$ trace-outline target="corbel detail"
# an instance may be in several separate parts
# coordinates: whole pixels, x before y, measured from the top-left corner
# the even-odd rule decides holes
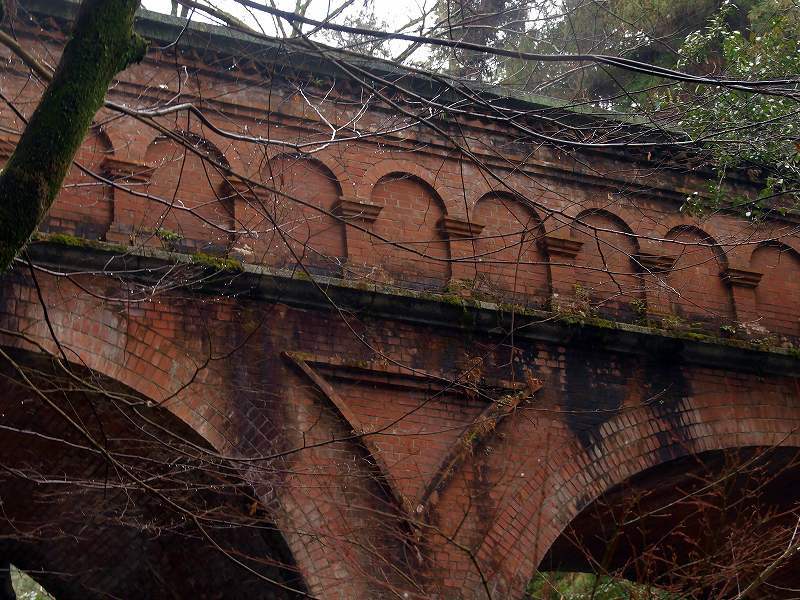
[[[474,238],[479,236],[485,225],[452,217],[444,216],[439,222],[440,229],[448,235],[452,239]]]
[[[547,252],[548,256],[553,257],[553,256],[569,258],[575,258],[578,253],[583,246],[583,242],[564,237],[553,235],[545,235],[538,240],[538,245]]]
[[[360,220],[369,223],[374,222],[377,218],[382,209],[382,206],[363,202],[356,197],[346,196],[342,196],[334,206],[334,213],[347,220]]]
[[[635,262],[649,272],[654,273],[662,273],[669,272],[674,266],[677,259],[675,256],[646,253],[640,253],[634,256]]]
[[[146,165],[108,156],[104,158],[100,166],[102,172],[105,176],[114,181],[122,181],[128,183],[145,183],[150,182],[151,168]]]
[[[727,268],[722,273],[722,278],[728,285],[746,288],[756,288],[759,284],[763,274],[759,272],[735,268]]]

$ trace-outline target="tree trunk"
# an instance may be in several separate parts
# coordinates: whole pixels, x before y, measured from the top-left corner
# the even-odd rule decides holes
[[[115,75],[132,63],[141,60],[146,50],[146,41],[133,32],[133,19],[140,0],[83,0],[74,27],[72,37],[66,46],[53,78],[0,177],[0,271],[5,271],[33,233],[55,200],[73,159],[85,136],[95,114],[102,105],[107,90]]]

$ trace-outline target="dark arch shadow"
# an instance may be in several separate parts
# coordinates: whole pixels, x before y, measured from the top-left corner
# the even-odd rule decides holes
[[[682,598],[731,598],[768,568],[789,543],[798,520],[797,510],[800,506],[800,487],[794,484],[800,474],[800,449],[749,447],[734,450],[706,452],[673,460],[642,472],[610,490],[583,509],[553,544],[539,566],[540,571],[562,571],[592,573],[617,577],[677,593]],[[796,555],[773,572],[752,598],[792,598],[788,588],[800,588],[800,560]]]
[[[303,598],[306,589],[288,547],[236,463],[219,458],[200,436],[166,409],[151,404],[127,388],[92,371],[71,365],[68,372],[45,354],[4,349],[0,367],[0,522],[0,560],[25,570],[59,600],[95,598]]]

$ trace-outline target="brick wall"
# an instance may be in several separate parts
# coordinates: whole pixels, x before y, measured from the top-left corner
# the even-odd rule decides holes
[[[419,127],[394,135],[327,145],[324,123],[287,81],[246,71],[224,71],[218,55],[179,44],[126,71],[109,96],[146,105],[176,93],[209,109],[219,127],[311,146],[310,157],[227,139],[192,121],[172,116],[161,123],[190,140],[190,152],[130,119],[112,119],[103,111],[78,160],[117,185],[98,184],[75,169],[42,229],[123,244],[132,248],[63,246],[64,238],[32,245],[32,256],[42,264],[85,271],[69,278],[41,273],[38,281],[59,342],[79,364],[164,407],[219,452],[254,461],[242,475],[257,493],[271,524],[276,522],[311,595],[324,598],[389,597],[395,592],[418,598],[485,598],[484,579],[493,597],[518,597],[547,551],[585,506],[636,474],[693,453],[730,448],[799,444],[795,354],[782,348],[797,336],[796,242],[789,222],[748,223],[723,214],[698,222],[678,210],[680,196],[705,184],[699,174],[667,172],[638,158],[599,153],[577,157],[542,148],[527,158],[482,154],[491,170],[458,159],[441,140]],[[2,281],[0,320],[3,346],[56,353],[28,272],[18,268]],[[245,262],[244,271],[219,272],[157,249],[235,256]],[[13,59],[0,72],[3,88],[32,104],[38,91]],[[329,119],[352,116],[354,91],[344,84],[317,108]],[[58,22],[44,31],[20,30],[36,53],[58,52]],[[362,129],[391,126],[398,117],[377,104],[363,115]],[[471,136],[503,142],[504,131],[485,123],[464,123]],[[717,338],[741,322],[763,343]],[[0,119],[8,129],[22,129],[17,117],[2,109]],[[291,277],[301,262],[327,296],[304,275]],[[306,97],[328,89],[306,81]],[[748,243],[772,236],[782,243]],[[619,325],[598,316],[640,324]],[[501,157],[518,160],[513,170]]]

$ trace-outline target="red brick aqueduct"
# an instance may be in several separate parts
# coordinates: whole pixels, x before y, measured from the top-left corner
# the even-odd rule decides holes
[[[565,532],[580,536],[592,507],[629,489],[652,488],[667,497],[698,463],[713,461],[728,449],[800,448],[797,342],[800,337],[800,240],[789,217],[750,222],[722,211],[699,222],[678,210],[686,195],[706,189],[707,172],[668,153],[591,149],[569,154],[535,140],[525,142],[491,116],[439,118],[437,131],[402,114],[414,102],[391,85],[433,95],[431,81],[350,57],[361,68],[379,72],[398,107],[310,50],[252,39],[217,28],[143,11],[136,26],[153,41],[147,59],[121,74],[108,99],[135,109],[190,103],[202,108],[206,123],[182,109],[153,119],[162,130],[104,108],[28,255],[38,268],[35,282],[24,260],[3,278],[0,311],[3,354],[47,377],[47,354],[64,355],[90,378],[143,400],[153,419],[226,456],[272,459],[245,476],[271,526],[262,533],[224,531],[229,546],[275,558],[274,586],[238,571],[199,539],[152,527],[122,529],[97,518],[111,500],[102,495],[68,494],[51,504],[33,502],[47,485],[15,477],[14,465],[82,473],[87,482],[102,479],[103,466],[45,436],[61,427],[47,408],[32,408],[31,388],[15,385],[17,371],[4,366],[3,416],[18,429],[3,433],[3,558],[35,573],[60,598],[122,597],[519,598],[540,564],[590,569],[593,558],[569,550]],[[64,0],[25,0],[15,34],[41,61],[54,65],[75,6]],[[42,89],[21,61],[3,49],[0,89],[9,102],[0,107],[0,150],[7,159]],[[518,110],[517,120],[539,133],[550,132],[564,111],[535,98],[505,98],[474,91]],[[52,521],[67,513],[83,515],[59,524],[59,534],[19,540],[10,535],[21,522]],[[444,134],[456,136],[481,162],[461,160]],[[780,483],[781,499],[795,502],[799,486]],[[337,135],[350,138],[330,145],[331,125],[351,122]],[[189,139],[190,152],[172,141],[170,131]],[[131,433],[110,415],[107,430]],[[256,137],[286,144],[253,144]]]

